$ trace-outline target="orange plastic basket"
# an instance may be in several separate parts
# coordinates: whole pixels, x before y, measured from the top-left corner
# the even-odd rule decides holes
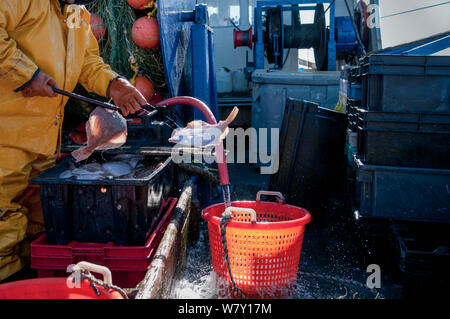
[[[208,228],[213,268],[218,275],[232,284],[224,254],[224,247],[221,236],[220,222],[225,211],[232,212],[232,219],[227,223],[225,236],[232,277],[238,289],[248,298],[260,298],[281,297],[287,295],[290,287],[296,279],[305,226],[311,219],[310,213],[302,208],[284,204],[284,198],[280,193],[260,191],[257,195],[256,201],[246,201],[232,202],[231,207],[225,209],[225,204],[218,204],[207,207],[202,212],[202,216],[208,223]],[[278,203],[260,201],[260,195],[274,195],[278,197]]]

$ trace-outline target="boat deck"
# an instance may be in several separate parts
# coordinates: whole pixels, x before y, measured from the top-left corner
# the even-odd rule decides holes
[[[372,290],[366,287],[366,280],[371,273],[367,272],[368,261],[358,249],[348,225],[344,220],[345,212],[335,211],[329,225],[323,228],[312,227],[306,226],[299,267],[297,281],[290,298],[297,299],[322,299],[351,298],[362,299],[385,298],[401,298],[402,294],[401,286],[395,283],[395,275],[392,269],[387,269],[381,264],[381,288]],[[181,299],[212,298],[221,298],[225,296],[219,296],[216,287],[216,277],[212,269],[207,223],[201,218],[199,242],[190,242],[188,247],[185,268],[179,279],[175,283],[170,298]],[[267,189],[270,179],[270,175],[261,175],[249,164],[229,164],[230,179],[234,185],[233,189],[232,200],[245,200],[254,199],[258,190]]]

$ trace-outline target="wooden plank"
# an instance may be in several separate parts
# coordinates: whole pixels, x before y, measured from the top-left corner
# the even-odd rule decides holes
[[[190,182],[186,182],[178,202],[174,215],[167,228],[156,253],[145,277],[137,287],[138,291],[136,295],[136,299],[160,299],[169,297],[176,274],[183,271],[186,256],[187,242],[191,213],[191,202],[193,194],[194,185]]]

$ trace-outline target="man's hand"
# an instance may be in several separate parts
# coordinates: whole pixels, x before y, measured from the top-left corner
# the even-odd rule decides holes
[[[133,114],[138,111],[142,110],[142,105],[146,105],[147,102],[143,95],[127,80],[123,78],[116,78],[111,82],[107,93],[108,97],[113,99],[115,105],[120,108],[124,116],[127,116],[129,113]]]
[[[46,97],[57,97],[57,94],[53,90],[53,88],[58,88],[58,86],[54,79],[42,72],[39,72],[35,79],[28,85],[20,91],[24,97],[33,97],[37,96]]]

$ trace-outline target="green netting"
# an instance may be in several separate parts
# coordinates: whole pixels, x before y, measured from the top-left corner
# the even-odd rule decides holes
[[[96,2],[87,6],[88,10],[102,18],[105,24],[107,31],[105,39],[99,41],[100,53],[105,62],[111,66],[118,73],[131,79],[135,73],[130,65],[130,52],[134,57],[139,68],[139,75],[145,76],[150,79],[162,94],[167,93],[167,89],[161,51],[159,47],[152,50],[143,49],[137,46],[133,41],[131,31],[133,24],[139,17],[144,16],[152,10],[136,10],[129,6],[126,0],[97,0]],[[63,130],[67,131],[71,131],[81,122],[86,120],[94,107],[70,98],[65,108],[65,116]],[[93,97],[98,99],[107,100],[103,97],[100,97],[88,92],[79,84],[74,91],[79,94]]]
[[[131,32],[132,27],[137,18],[137,15],[143,15],[152,10],[135,10],[128,4],[126,0],[98,0],[94,3],[87,6],[88,10],[92,13],[96,14],[104,20],[107,31],[106,39],[99,41],[100,52],[105,62],[109,64],[114,70],[124,76],[131,78],[134,74],[129,62],[130,52],[135,57],[140,74],[147,77],[152,80],[157,87],[164,91],[166,87],[165,71],[163,67],[161,50],[159,47],[151,50],[143,49],[137,46],[132,39]]]

